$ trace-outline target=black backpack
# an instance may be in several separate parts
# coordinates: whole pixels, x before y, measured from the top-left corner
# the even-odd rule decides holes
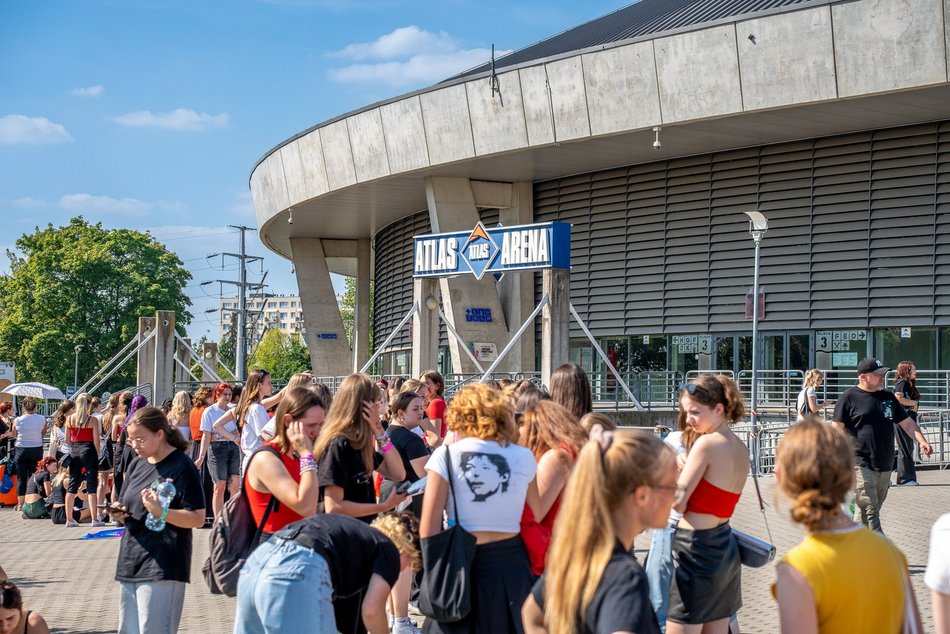
[[[202,569],[203,575],[212,594],[222,594],[232,597],[236,597],[240,571],[246,560],[258,545],[265,525],[270,513],[277,510],[279,503],[276,497],[272,496],[259,525],[256,525],[245,492],[245,478],[242,478],[241,490],[227,501],[214,520],[210,537],[210,554]],[[264,445],[253,452],[245,469],[245,475],[254,456],[265,451],[280,457],[279,451],[269,445]]]

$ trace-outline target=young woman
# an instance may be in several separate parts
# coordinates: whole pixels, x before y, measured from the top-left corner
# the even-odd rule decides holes
[[[205,386],[201,386],[196,391],[192,400],[192,408],[189,414],[189,422],[191,445],[191,452],[193,459],[197,459],[200,452],[200,443],[203,434],[200,428],[201,420],[204,410],[214,401],[212,388]]]
[[[421,567],[417,522],[410,512],[382,515],[369,526],[355,519],[337,514],[316,514],[291,524],[260,545],[250,556],[240,572],[234,634],[308,634],[312,632],[343,632],[348,634],[389,633],[385,607],[386,598],[401,571]]]
[[[36,611],[24,609],[21,592],[11,580],[1,580],[0,585],[0,634],[51,634],[48,625],[42,616]]]
[[[98,476],[100,441],[100,422],[92,413],[89,395],[81,392],[76,398],[76,411],[67,417],[66,428],[70,443],[70,482],[65,501],[67,518],[71,516],[81,481],[85,477],[88,509],[93,510],[97,509]],[[97,517],[92,523],[93,527],[103,526],[104,522]],[[66,527],[78,526],[75,522],[67,521]]]
[[[85,491],[86,482],[80,483],[77,496],[74,502],[71,516],[67,516],[65,500],[70,483],[69,472],[69,466],[60,463],[59,470],[52,479],[50,497],[51,504],[50,513],[52,523],[56,525],[65,525],[69,522],[72,527],[91,519],[91,509],[85,505],[87,498]]]
[[[426,624],[426,631],[456,633],[523,632],[520,608],[529,594],[533,581],[528,557],[520,535],[521,520],[526,501],[535,515],[540,515],[540,503],[535,476],[537,465],[529,450],[516,444],[518,433],[509,399],[487,384],[474,384],[462,388],[452,401],[446,413],[447,428],[460,432],[462,438],[453,444],[436,449],[426,466],[428,473],[420,529],[422,539],[443,531],[443,513],[447,511],[449,524],[456,523],[475,536],[477,547],[472,569],[472,604],[478,607],[460,622]],[[450,501],[450,478],[455,500]]]
[[[23,401],[22,406],[24,414],[14,420],[12,429],[15,440],[14,460],[18,474],[33,474],[34,468],[43,455],[43,438],[46,428],[46,421],[43,416],[36,414],[37,402],[31,397],[26,397]],[[21,511],[26,492],[27,479],[21,476],[17,480],[17,494],[18,502],[14,510]]]
[[[275,414],[277,434],[275,440],[266,444],[277,450],[279,457],[268,451],[261,451],[248,463],[245,474],[245,491],[256,525],[260,523],[272,498],[276,496],[279,507],[269,515],[262,531],[268,536],[287,525],[317,512],[319,489],[315,461],[313,455],[313,443],[318,436],[325,417],[325,409],[315,393],[307,388],[295,388],[284,395]]]
[[[36,470],[28,479],[22,517],[30,519],[37,519],[49,517],[46,502],[52,491],[52,477],[57,473],[59,465],[55,458],[47,455],[37,463]]]
[[[54,457],[59,462],[64,462],[68,463],[68,458],[70,454],[69,440],[66,433],[66,420],[68,415],[72,413],[75,408],[75,402],[71,400],[65,400],[60,405],[52,418],[52,425],[49,436],[49,446],[48,455]]]
[[[192,407],[192,401],[191,396],[187,391],[181,390],[175,394],[172,400],[171,408],[167,416],[171,425],[177,429],[190,447],[191,442],[190,415]]]
[[[406,497],[395,492],[386,502],[377,503],[372,474],[375,469],[392,480],[404,480],[405,472],[401,459],[383,428],[374,405],[378,388],[369,376],[364,374],[353,374],[343,380],[337,392],[332,409],[328,413],[314,450],[326,513],[339,513],[371,522],[377,514],[393,509]],[[379,451],[374,451],[374,438],[378,444]]]
[[[634,632],[638,634],[657,634],[660,630],[650,602],[646,573],[632,554],[634,538],[646,529],[664,527],[677,491],[677,471],[674,454],[653,436],[629,431],[603,432],[599,428],[594,438],[582,448],[566,490],[544,574],[534,587],[522,610],[527,634],[549,633],[553,634]]]
[[[124,634],[173,633],[178,631],[186,584],[190,579],[192,543],[192,529],[203,525],[205,515],[203,493],[197,470],[185,452],[187,445],[179,432],[170,425],[160,409],[153,407],[142,407],[131,417],[127,426],[128,442],[139,458],[130,462],[120,500],[110,508],[110,513],[123,519],[126,528],[120,543],[115,579],[120,583],[119,629]],[[174,485],[175,493],[168,506],[164,508],[152,486],[167,480]],[[152,530],[145,525],[147,516],[165,521],[162,530]]]
[[[425,414],[419,424],[413,431],[413,432],[425,441],[429,446],[434,447],[441,444],[441,437],[439,429]],[[416,379],[408,379],[402,383],[399,393],[410,392],[419,395],[422,399],[423,413],[427,412],[429,405],[428,389],[424,381]],[[388,402],[393,402],[392,397]]]
[[[797,398],[797,421],[800,422],[806,416],[810,414],[819,414],[823,404],[817,400],[817,388],[824,382],[824,374],[821,370],[815,369],[810,369],[805,375],[803,383],[803,387]]]
[[[425,466],[429,458],[429,450],[424,441],[413,432],[423,419],[423,399],[417,393],[403,392],[398,395],[390,405],[389,409],[393,412],[393,417],[387,429],[387,433],[403,464],[406,481],[415,482],[426,475]],[[413,572],[407,569],[402,572],[398,581],[393,588],[392,595],[393,634],[414,634],[418,631],[410,621],[408,611],[413,576]],[[386,502],[401,483],[387,478],[383,480],[380,490],[380,499]],[[408,508],[417,518],[421,513],[423,495],[414,496]]]
[[[224,504],[224,495],[226,486],[232,496],[239,490],[241,457],[238,444],[237,425],[232,421],[225,424],[224,430],[231,435],[231,439],[225,437],[214,430],[214,423],[227,414],[232,397],[232,389],[228,383],[218,383],[213,390],[214,403],[208,406],[203,413],[201,423],[202,437],[198,457],[194,463],[199,470],[207,457],[208,461],[208,469],[213,482],[213,491],[212,508],[215,516]]]
[[[114,411],[112,422],[111,438],[113,442],[113,488],[112,501],[116,500],[121,490],[123,479],[123,473],[128,457],[126,452],[127,444],[127,437],[124,431],[134,400],[132,392],[121,392],[119,396],[118,404]]]
[[[551,400],[563,406],[571,412],[578,421],[593,409],[591,386],[588,377],[581,367],[571,362],[558,367],[552,374],[550,388]]]
[[[670,593],[666,632],[672,634],[695,632],[727,632],[729,619],[741,607],[740,563],[738,549],[729,523],[749,473],[748,449],[730,429],[729,424],[742,419],[745,411],[738,388],[732,380],[724,376],[704,375],[687,385],[680,399],[680,410],[686,424],[698,437],[691,447],[679,478],[679,484],[683,489],[683,500],[677,503],[676,510],[684,514],[673,537],[672,549],[675,567]]]
[[[262,433],[269,420],[265,407],[261,404],[261,400],[270,396],[272,387],[270,374],[266,370],[256,369],[250,373],[237,405],[232,408],[213,423],[214,432],[240,446],[243,455],[241,473],[243,473],[247,458],[252,452],[263,444]],[[232,420],[236,423],[237,429],[230,431],[227,427]]]
[[[909,416],[916,422],[918,418],[918,414],[921,395],[916,383],[917,369],[912,361],[901,361],[896,368],[896,379],[893,391],[898,400],[905,408]],[[895,438],[897,442],[898,455],[897,464],[897,478],[896,482],[898,486],[917,486],[915,459],[916,441],[899,426],[895,424]]]
[[[96,418],[99,424],[98,469],[98,480],[97,499],[100,507],[111,497],[111,479],[113,467],[113,449],[111,441],[111,427],[106,427],[106,417],[102,410],[102,400],[98,397],[90,397],[89,402],[91,415]],[[106,522],[106,513],[98,513],[100,521]],[[111,415],[108,422],[111,426]]]
[[[805,526],[806,538],[782,558],[776,568],[777,579],[772,590],[778,601],[782,633],[802,634],[834,634],[840,632],[900,632],[906,607],[917,608],[909,583],[906,558],[888,539],[865,528],[843,515],[841,505],[854,484],[854,461],[852,443],[847,435],[812,416],[785,433],[777,450],[776,475],[779,488],[790,501],[792,520]]]
[[[446,435],[446,426],[444,420],[444,414],[447,406],[443,396],[444,394],[444,377],[437,371],[431,370],[422,374],[420,379],[425,382],[426,388],[426,395],[429,403],[426,409],[426,414],[429,420],[438,432],[438,439],[429,439],[430,446],[436,447]]]
[[[329,410],[332,397],[324,385],[315,383],[316,379],[310,371],[295,373],[281,390],[269,397],[261,399],[261,403],[266,411],[276,408],[280,403],[284,395],[297,388],[306,388],[314,390],[324,405],[325,412]],[[263,427],[260,434],[262,441],[267,442],[273,440],[276,434],[276,422],[272,416]],[[319,385],[324,391],[317,389]]]

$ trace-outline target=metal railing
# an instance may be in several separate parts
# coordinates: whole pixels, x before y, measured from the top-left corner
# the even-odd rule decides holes
[[[798,370],[762,370],[757,372],[758,408],[786,408],[795,403],[802,388],[804,373]],[[737,384],[746,402],[751,403],[752,372],[744,370],[739,372]]]

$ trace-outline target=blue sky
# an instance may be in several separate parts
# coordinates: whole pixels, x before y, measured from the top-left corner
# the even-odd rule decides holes
[[[237,234],[225,225],[242,224],[255,227],[248,240],[250,254],[263,255],[270,292],[294,294],[297,286],[289,262],[265,249],[259,241],[247,183],[250,170],[263,154],[288,137],[336,115],[431,84],[487,60],[492,43],[500,51],[516,49],[631,3],[626,0],[500,2],[496,0],[445,0],[441,2],[312,0],[59,0],[4,0],[0,5],[0,241],[0,249],[11,248],[19,236],[47,223],[61,225],[77,214],[110,227],[146,228],[183,259],[195,278],[186,290],[194,303],[190,336],[218,338],[217,315],[204,312],[218,306],[218,285],[199,286],[205,280],[236,279],[235,268],[204,257],[209,253],[238,250]],[[0,255],[0,271],[8,270],[8,260]]]

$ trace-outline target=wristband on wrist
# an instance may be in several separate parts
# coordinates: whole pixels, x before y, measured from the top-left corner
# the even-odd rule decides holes
[[[164,507],[163,510],[162,514],[160,516],[156,516],[149,512],[149,515],[155,519],[160,521],[165,519],[167,516],[169,511],[168,507]]]
[[[391,442],[387,442],[386,444],[380,447],[380,449],[381,453],[385,454],[394,449],[394,447],[392,443]]]
[[[315,471],[317,466],[316,461],[312,453],[310,454],[305,454],[301,455],[299,460],[300,466],[300,472],[302,473],[306,471]]]

